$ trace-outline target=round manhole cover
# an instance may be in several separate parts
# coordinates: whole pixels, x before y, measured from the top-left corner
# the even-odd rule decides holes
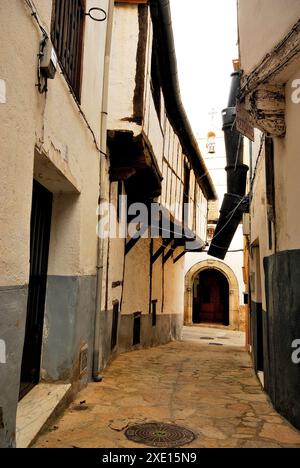
[[[194,441],[196,437],[193,432],[185,428],[170,424],[160,423],[152,422],[154,423],[147,423],[135,425],[128,428],[125,433],[127,439],[136,443],[159,448],[177,448],[188,444]]]

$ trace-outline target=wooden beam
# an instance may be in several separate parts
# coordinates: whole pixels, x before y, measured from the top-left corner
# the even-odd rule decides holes
[[[167,262],[171,257],[173,254],[175,250],[172,245],[169,250],[163,258],[163,264],[167,263]]]
[[[148,1],[150,0],[116,0],[115,3],[116,4],[120,3],[127,4],[148,4]]]
[[[136,232],[139,233],[139,236],[132,238],[127,242],[125,249],[125,255],[127,255],[135,246],[143,237],[143,236],[148,229],[148,226],[147,225],[141,227],[140,231]]]
[[[179,254],[174,260],[174,264],[176,264],[182,257],[186,255],[187,252],[185,250]]]
[[[260,85],[272,81],[292,62],[300,57],[300,19],[298,21],[286,36],[267,54],[256,68],[248,75],[243,75],[241,82],[241,101],[245,98],[247,94],[251,93]]]
[[[168,248],[169,245],[172,241],[172,239],[162,239],[163,245],[161,245],[157,251],[153,254],[152,259],[152,260],[153,265],[164,252],[166,248]]]
[[[249,120],[253,126],[257,128],[266,134],[273,137],[282,137],[286,134],[285,111],[286,104],[285,101],[285,87],[282,85],[271,83],[267,83],[259,86],[250,94],[246,96],[245,103],[240,107],[244,107],[249,116]]]

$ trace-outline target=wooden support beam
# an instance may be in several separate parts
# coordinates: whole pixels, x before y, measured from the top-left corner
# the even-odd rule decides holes
[[[153,265],[164,252],[166,248],[168,248],[169,245],[172,241],[172,239],[162,239],[163,245],[161,245],[157,251],[153,254],[152,259],[152,260]]]
[[[164,264],[170,259],[173,254],[175,250],[172,245],[168,252],[164,255],[163,260],[163,264]]]
[[[175,257],[174,262],[175,265],[187,252],[184,250],[184,251],[179,254],[179,255]]]
[[[120,3],[127,4],[148,4],[149,0],[116,0],[115,2],[116,4]]]
[[[296,59],[299,59],[300,55],[300,19],[294,26],[286,36],[267,54],[256,68],[248,75],[242,76],[241,85],[241,100],[244,100],[247,94],[251,94],[260,85],[270,82],[274,82],[275,78]]]
[[[252,121],[253,126],[259,129],[266,134],[275,137],[282,137],[286,134],[285,113],[285,109],[286,105],[285,100],[285,87],[282,85],[270,83],[261,85],[247,97],[245,103],[246,108]]]
[[[139,235],[139,236],[132,238],[127,242],[125,249],[125,255],[127,255],[135,246],[143,237],[143,236],[146,232],[148,230],[148,226],[147,225],[141,227],[140,231],[138,231]]]
[[[287,68],[291,66],[295,61],[300,59],[300,19],[297,22],[284,38],[276,45],[248,75],[244,74],[241,78],[241,91],[239,100],[249,114],[249,119],[252,119],[253,126],[259,129],[268,135],[274,137],[283,137],[286,131],[285,116],[285,92],[283,76]]]

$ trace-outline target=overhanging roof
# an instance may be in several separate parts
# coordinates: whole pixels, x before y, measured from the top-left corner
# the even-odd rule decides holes
[[[157,45],[157,52],[159,60],[162,88],[164,96],[167,114],[171,124],[180,141],[184,152],[188,158],[195,172],[198,181],[205,195],[208,200],[214,200],[218,199],[215,188],[199,148],[184,108],[182,102],[179,83],[176,54],[173,34],[171,13],[169,0],[150,0],[151,11],[153,26],[153,30]]]

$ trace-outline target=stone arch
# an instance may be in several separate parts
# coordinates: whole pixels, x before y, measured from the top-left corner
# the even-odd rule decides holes
[[[229,328],[236,330],[239,330],[240,326],[240,321],[239,317],[240,313],[239,294],[239,285],[236,276],[230,267],[221,261],[213,260],[205,260],[194,265],[187,273],[185,279],[185,302],[184,323],[188,326],[193,325],[193,287],[196,276],[203,271],[210,269],[214,269],[219,271],[227,278],[229,285],[229,321],[230,323]]]

